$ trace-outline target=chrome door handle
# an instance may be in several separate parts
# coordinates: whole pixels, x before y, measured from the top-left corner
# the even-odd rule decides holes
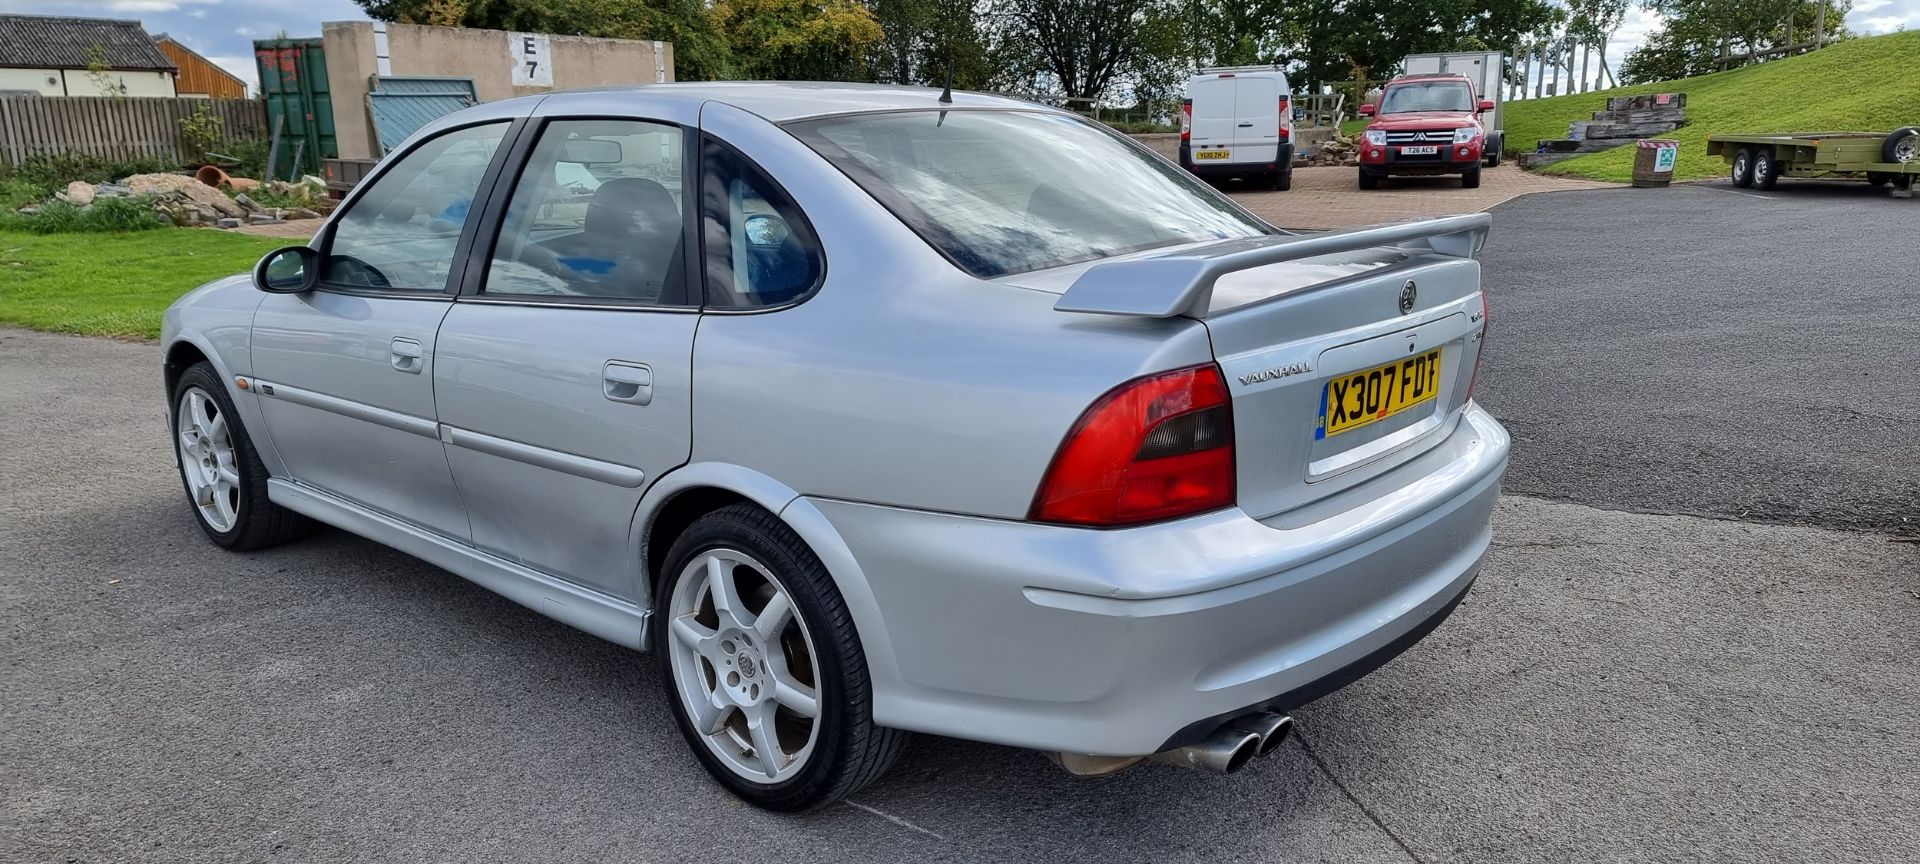
[[[419,374],[423,367],[424,349],[419,341],[404,337],[395,337],[391,342],[391,365],[395,370],[411,374]]]
[[[608,400],[648,406],[652,396],[652,370],[645,364],[614,360],[606,363],[603,369],[603,394]]]

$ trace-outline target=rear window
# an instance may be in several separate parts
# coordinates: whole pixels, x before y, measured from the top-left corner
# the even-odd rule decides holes
[[[842,170],[957,265],[977,277],[989,278],[1065,265],[1164,246],[1273,233],[1273,229],[1245,213],[1176,166],[1140,150],[1111,131],[1075,117],[1041,112],[929,110],[833,117],[789,124],[794,134]]]
[[[1384,94],[1378,114],[1431,111],[1470,112],[1476,109],[1471,89],[1467,84],[1457,81],[1434,81],[1399,84],[1389,87]]]

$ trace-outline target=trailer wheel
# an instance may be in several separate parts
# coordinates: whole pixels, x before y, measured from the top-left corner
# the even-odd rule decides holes
[[[1868,172],[1866,176],[1866,181],[1870,187],[1878,188],[1887,186],[1891,181],[1891,175],[1880,172]]]
[[[1754,187],[1761,190],[1769,190],[1775,187],[1781,168],[1771,148],[1756,148],[1752,164],[1752,182]]]
[[[1730,165],[1730,179],[1734,186],[1741,188],[1750,187],[1753,183],[1753,152],[1751,148],[1740,148],[1734,155]]]
[[[1882,161],[1896,163],[1910,163],[1920,158],[1920,127],[1906,127],[1889,134],[1883,142]]]

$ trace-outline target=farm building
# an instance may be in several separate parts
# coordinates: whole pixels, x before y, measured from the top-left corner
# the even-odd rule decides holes
[[[175,97],[176,66],[153,42],[138,21],[110,19],[7,14],[0,14],[0,95]]]
[[[244,80],[220,67],[167,34],[163,33],[153,36],[154,45],[177,66],[175,85],[177,95],[185,97],[242,98],[246,96],[246,84]]]

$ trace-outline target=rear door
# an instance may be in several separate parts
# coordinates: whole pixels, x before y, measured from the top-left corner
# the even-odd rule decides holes
[[[439,330],[433,379],[447,458],[470,515],[474,545],[532,568],[626,600],[640,596],[629,529],[641,495],[659,477],[687,460],[691,444],[691,359],[700,303],[689,266],[693,241],[690,153],[697,150],[694,109],[663,105],[650,110],[643,97],[622,93],[623,104],[601,106],[610,114],[654,114],[646,119],[579,116],[557,98],[542,105],[523,170],[505,174],[495,195],[509,202],[482,224],[481,257]]]
[[[1190,85],[1190,94],[1193,101],[1190,133],[1191,148],[1196,161],[1208,161],[1201,153],[1225,152],[1231,157],[1231,149],[1236,136],[1236,79],[1231,77],[1204,76],[1193,80]]]
[[[1262,75],[1253,77],[1239,76],[1230,80],[1234,87],[1233,160],[1237,163],[1261,163],[1273,161],[1277,156],[1280,122],[1278,103],[1282,95],[1279,81],[1271,76]]]

